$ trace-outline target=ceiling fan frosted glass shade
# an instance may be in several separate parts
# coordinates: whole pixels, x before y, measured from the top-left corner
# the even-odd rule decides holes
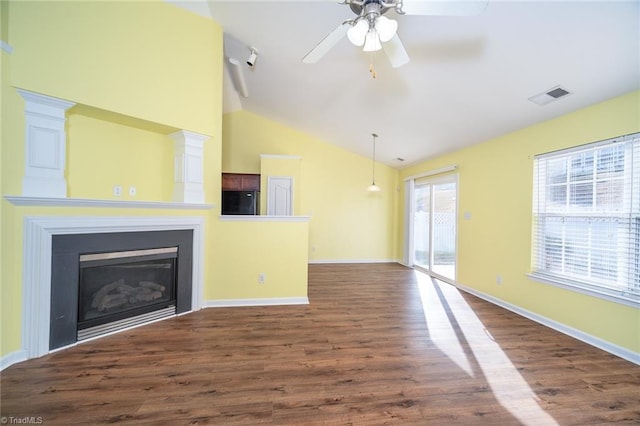
[[[363,46],[365,43],[365,39],[369,29],[369,26],[366,20],[360,20],[353,26],[347,31],[347,36],[351,43],[357,46]]]
[[[378,32],[374,30],[371,30],[366,33],[364,45],[363,50],[365,52],[372,52],[377,51],[382,49]]]
[[[388,18],[384,16],[379,16],[375,23],[375,28],[379,35],[380,41],[384,43],[390,40],[396,33],[398,26],[397,21]]]

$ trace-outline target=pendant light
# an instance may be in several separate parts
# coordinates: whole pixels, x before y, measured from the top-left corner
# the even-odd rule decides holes
[[[379,136],[375,133],[372,133],[373,141],[373,145],[372,166],[372,184],[368,187],[368,191],[373,192],[378,192],[382,189],[380,187],[376,185],[375,180],[375,146],[376,138]]]

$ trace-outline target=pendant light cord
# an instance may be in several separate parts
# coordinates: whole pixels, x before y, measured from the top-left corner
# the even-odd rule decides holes
[[[374,133],[372,133],[373,139],[373,148],[372,167],[372,175],[373,181],[372,179],[372,184],[375,185],[375,166],[376,148],[375,143],[378,135]]]

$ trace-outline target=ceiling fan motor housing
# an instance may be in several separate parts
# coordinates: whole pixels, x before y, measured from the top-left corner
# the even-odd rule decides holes
[[[382,15],[386,13],[390,9],[396,7],[396,1],[387,2],[380,0],[363,0],[359,1],[348,1],[349,6],[354,13],[360,17],[366,17],[372,14],[374,17]]]

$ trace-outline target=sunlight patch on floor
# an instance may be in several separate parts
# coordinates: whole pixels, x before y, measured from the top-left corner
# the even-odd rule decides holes
[[[431,339],[447,356],[469,375],[478,377],[482,375],[486,380],[498,402],[524,425],[532,425],[530,418],[536,418],[536,425],[540,425],[540,419],[544,419],[544,425],[557,425],[556,421],[539,405],[541,401],[535,394],[487,329],[454,286],[436,281],[424,273],[415,272],[423,305],[424,312]],[[472,359],[468,358],[463,349],[463,345],[468,345],[473,355]]]
[[[460,368],[470,376],[474,377],[474,372],[461,345],[451,322],[446,320],[447,314],[444,307],[435,291],[430,277],[424,273],[416,272],[416,274],[421,300],[430,338],[438,348],[444,353]]]

